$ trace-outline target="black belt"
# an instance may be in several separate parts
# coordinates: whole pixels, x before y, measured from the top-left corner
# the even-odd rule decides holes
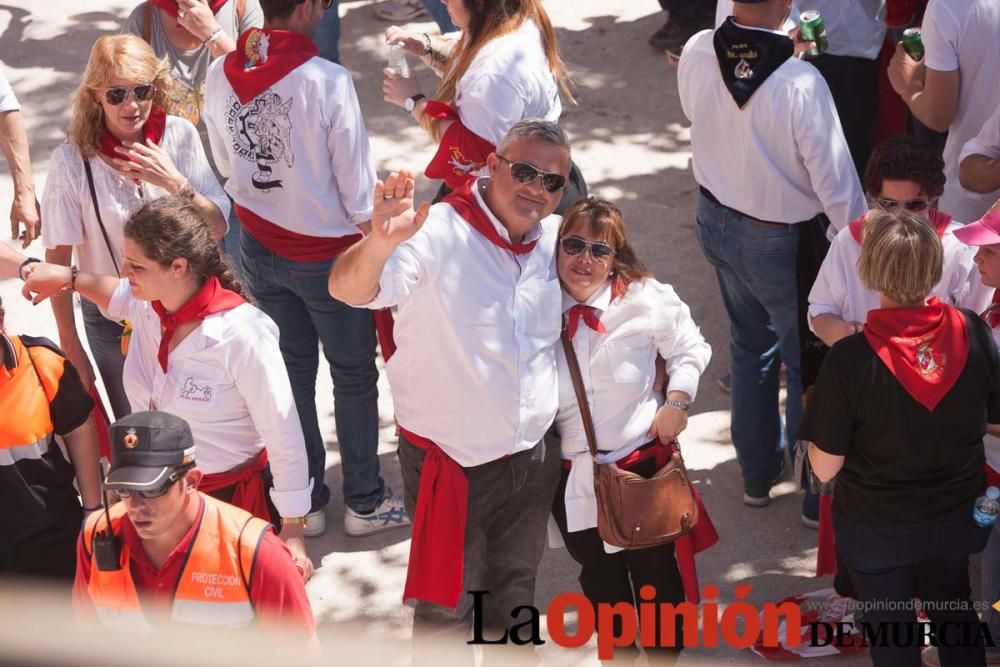
[[[702,195],[711,202],[716,205],[746,218],[750,218],[755,222],[765,226],[774,226],[787,227],[793,224],[801,224],[801,222],[789,223],[785,223],[761,220],[753,216],[732,207],[726,205],[719,201],[707,188],[699,185],[699,190]],[[810,222],[823,213],[819,214],[803,222]]]

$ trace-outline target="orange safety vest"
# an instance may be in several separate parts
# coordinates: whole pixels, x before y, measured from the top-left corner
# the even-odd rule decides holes
[[[50,413],[50,402],[56,395],[63,369],[63,357],[37,350],[33,352],[18,336],[10,336],[5,339],[10,342],[16,364],[14,371],[5,375],[0,385],[0,415],[11,416],[0,420],[0,465],[11,465],[22,459],[39,459],[48,452],[53,432],[53,425]],[[28,339],[33,346],[47,347],[41,339]]]
[[[229,627],[246,626],[255,620],[255,612],[249,595],[251,575],[260,543],[270,524],[240,509],[201,493],[205,508],[191,545],[189,554],[176,585],[169,619],[174,623]],[[104,512],[91,514],[86,523],[83,535],[85,550],[92,562],[88,590],[100,622],[116,631],[137,633],[150,632],[152,628],[141,608],[138,595],[130,571],[130,549],[128,544],[122,543],[120,570],[109,572],[99,570],[93,554],[93,541],[97,531],[106,529]],[[110,511],[112,528],[115,535],[121,535],[121,523],[126,513],[125,503],[117,503]]]

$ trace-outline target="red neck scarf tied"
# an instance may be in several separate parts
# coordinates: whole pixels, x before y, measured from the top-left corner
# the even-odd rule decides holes
[[[150,111],[149,117],[143,127],[143,141],[150,140],[159,145],[164,135],[167,115],[163,109],[153,106]],[[106,125],[102,128],[99,143],[99,152],[109,159],[119,159],[130,160],[127,156],[114,150],[123,144],[108,130]]]
[[[246,104],[277,83],[292,71],[319,53],[316,44],[308,37],[299,33],[282,30],[263,30],[259,28],[251,28],[240,35],[235,50],[226,56],[223,66],[225,75],[241,104]]]
[[[582,304],[578,304],[571,307],[567,316],[567,335],[570,341],[572,341],[578,328],[581,319],[592,330],[599,333],[607,333],[606,329],[600,320],[598,308]]]
[[[536,241],[524,243],[512,243],[502,238],[497,230],[480,206],[471,189],[476,186],[476,181],[471,181],[444,198],[443,202],[448,204],[478,232],[493,244],[498,247],[518,255],[528,253],[535,247]]]
[[[235,308],[247,302],[238,294],[222,287],[217,277],[211,276],[205,283],[182,307],[173,313],[168,313],[159,301],[152,301],[152,307],[159,317],[163,331],[157,357],[162,371],[166,374],[170,342],[179,326],[186,323],[203,320],[207,316]]]
[[[939,237],[943,237],[952,219],[950,216],[932,207],[929,211],[929,220],[933,226]],[[856,242],[861,246],[864,222],[867,214],[849,224],[850,233]]]
[[[956,309],[941,303],[935,296],[923,307],[875,309],[869,312],[864,334],[872,348],[908,394],[931,411],[953,386],[964,368],[968,357],[969,341],[964,316]]]

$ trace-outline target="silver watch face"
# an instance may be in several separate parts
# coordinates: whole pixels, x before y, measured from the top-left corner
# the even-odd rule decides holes
[[[415,101],[411,98],[407,98],[404,102],[404,109],[408,112],[412,112],[415,107]]]

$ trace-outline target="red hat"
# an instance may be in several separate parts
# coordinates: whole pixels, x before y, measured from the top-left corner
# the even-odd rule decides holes
[[[959,240],[968,245],[977,246],[1000,244],[1000,206],[995,206],[979,220],[969,224],[955,231],[954,234]]]

